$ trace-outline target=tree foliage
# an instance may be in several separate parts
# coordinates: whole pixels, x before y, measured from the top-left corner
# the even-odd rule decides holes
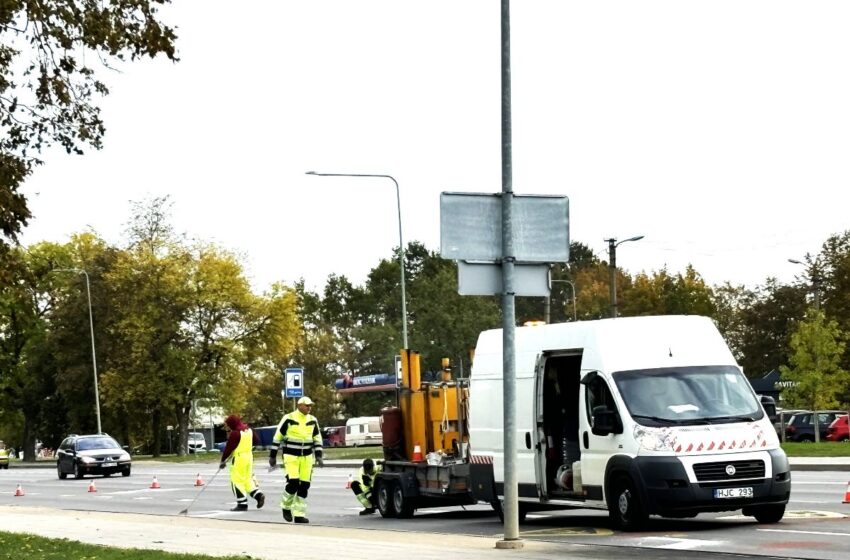
[[[68,153],[81,154],[86,146],[100,149],[105,130],[96,101],[109,93],[106,84],[96,74],[121,62],[162,55],[176,62],[174,30],[160,21],[159,8],[170,0],[43,0],[36,2],[25,0],[5,0],[0,6],[0,154],[0,233],[13,242],[31,216],[20,187],[35,165],[42,163],[38,156],[50,145],[59,145]]]

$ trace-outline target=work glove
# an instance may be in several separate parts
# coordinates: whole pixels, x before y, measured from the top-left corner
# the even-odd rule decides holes
[[[226,467],[226,463],[227,462],[224,461],[220,462],[219,467],[220,470],[225,468]]]
[[[319,468],[324,467],[323,454],[322,449],[321,451],[320,449],[315,451],[315,455],[316,463]]]
[[[278,451],[275,447],[270,450],[269,459],[269,471],[273,470],[275,468],[276,464],[276,456]]]

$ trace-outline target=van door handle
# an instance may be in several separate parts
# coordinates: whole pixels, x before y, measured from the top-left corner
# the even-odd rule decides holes
[[[527,449],[531,449],[531,439],[530,432],[526,432],[525,435],[525,442]]]
[[[583,435],[583,441],[584,447],[585,449],[589,449],[589,439],[588,432],[584,430]]]

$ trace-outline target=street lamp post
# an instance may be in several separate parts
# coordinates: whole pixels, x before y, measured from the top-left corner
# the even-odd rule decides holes
[[[384,174],[359,174],[337,173],[322,173],[314,171],[309,171],[305,174],[317,176],[336,177],[356,177],[379,178],[386,178],[392,180],[395,186],[396,192],[398,216],[399,246],[399,258],[401,289],[402,338],[404,350],[408,348],[408,338],[407,317],[406,304],[405,283],[404,248],[402,232],[402,224],[399,187],[398,183],[392,176]]]
[[[575,286],[573,282],[569,280],[559,280],[551,280],[552,284],[559,282],[568,284],[572,291],[573,317],[573,321],[577,321],[576,294]],[[544,322],[549,325],[550,322],[550,315],[551,299],[548,295],[545,299],[545,303]]]
[[[87,272],[82,269],[75,269],[54,269],[54,272],[69,272],[85,275],[90,324],[90,328],[92,351],[92,356],[94,384],[96,411],[97,429],[97,433],[102,433],[99,396],[95,344],[91,298],[89,279]]]
[[[812,267],[812,272],[810,278],[814,295],[814,309],[819,311],[820,305],[820,290],[821,278],[818,273],[816,262]],[[799,260],[789,258],[787,262],[800,265],[807,266],[807,263]]]
[[[620,244],[632,241],[636,241],[642,239],[644,235],[639,235],[618,242],[616,238],[604,239],[609,245],[609,293],[611,305],[611,317],[615,319],[618,315],[616,293],[616,249]]]

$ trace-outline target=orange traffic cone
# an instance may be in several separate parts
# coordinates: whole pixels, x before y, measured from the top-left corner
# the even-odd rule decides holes
[[[15,491],[14,496],[24,496],[25,494],[20,484],[18,484]]]
[[[347,489],[351,489],[353,480],[353,475],[350,473],[349,473],[347,482],[345,488]]]
[[[97,492],[97,490],[94,481],[91,481],[89,486],[88,487],[88,492]]]
[[[849,481],[846,489],[844,498],[842,502],[844,504],[850,504],[850,483]]]
[[[416,462],[425,460],[423,458],[421,448],[418,442],[414,445],[413,456],[412,461]]]
[[[151,484],[149,488],[153,489],[157,489],[160,488],[160,484],[159,484],[156,476],[154,476]]]
[[[199,472],[195,481],[194,486],[198,487],[200,486],[204,486],[204,482]]]

